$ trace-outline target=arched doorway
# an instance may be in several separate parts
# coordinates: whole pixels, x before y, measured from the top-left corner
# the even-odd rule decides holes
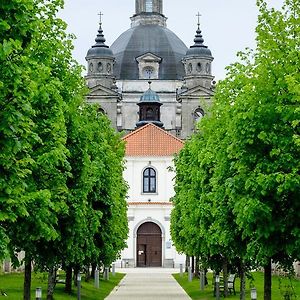
[[[141,225],[138,229],[137,234],[137,267],[162,267],[162,233],[160,227],[156,224],[152,222],[146,222]]]

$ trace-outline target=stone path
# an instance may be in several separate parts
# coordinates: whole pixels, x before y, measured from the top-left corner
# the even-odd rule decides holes
[[[126,275],[120,283],[105,300],[145,300],[143,299],[152,300],[187,300],[191,299],[176,281],[171,274],[176,273],[177,269],[153,268],[134,268],[130,269],[118,269],[117,272],[126,273]]]

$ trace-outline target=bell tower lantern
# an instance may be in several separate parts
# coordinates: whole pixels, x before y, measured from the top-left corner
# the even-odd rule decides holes
[[[163,5],[162,0],[136,0],[136,14],[145,13],[154,13],[163,14]]]
[[[135,14],[131,19],[132,23],[132,27],[134,27],[138,25],[147,25],[151,24],[156,25],[166,26],[166,22],[167,18],[163,15],[163,0],[136,0],[135,9]]]

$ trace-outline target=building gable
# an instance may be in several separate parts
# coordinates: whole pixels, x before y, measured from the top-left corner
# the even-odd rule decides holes
[[[150,123],[126,135],[123,139],[126,144],[126,156],[172,156],[177,153],[182,149],[184,145],[183,141],[168,133],[164,130]]]

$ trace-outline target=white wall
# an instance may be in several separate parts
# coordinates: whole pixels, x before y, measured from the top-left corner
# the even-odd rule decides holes
[[[168,202],[170,198],[174,196],[173,178],[175,177],[175,173],[169,170],[170,167],[174,168],[174,165],[172,161],[172,157],[126,157],[126,168],[124,172],[124,177],[127,182],[129,186],[128,197],[128,202],[132,202],[136,201],[138,202],[147,201],[151,200],[151,202]],[[157,180],[157,193],[151,194],[150,193],[144,194],[142,193],[143,189],[142,184],[142,177],[144,169],[148,167],[152,167],[156,170]]]
[[[165,157],[126,157],[126,169],[124,172],[124,177],[129,186],[128,197],[127,201],[131,203],[137,202],[137,205],[131,204],[128,208],[129,232],[129,237],[127,242],[128,246],[122,253],[121,257],[123,261],[129,261],[131,266],[136,266],[136,236],[138,227],[145,222],[154,222],[162,229],[162,258],[163,266],[168,267],[178,267],[180,263],[184,263],[185,257],[178,254],[172,244],[170,232],[170,215],[172,207],[172,203],[166,204],[174,194],[173,180],[175,173],[169,170],[170,167],[175,168],[171,156]],[[144,168],[152,166],[157,172],[157,193],[153,194],[143,194],[142,189],[142,177]],[[120,260],[116,265],[120,267]],[[146,204],[141,204],[142,201]]]

